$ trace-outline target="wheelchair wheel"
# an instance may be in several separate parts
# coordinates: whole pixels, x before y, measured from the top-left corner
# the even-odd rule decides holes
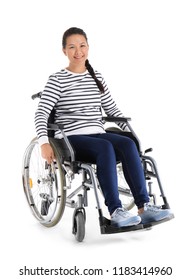
[[[60,220],[64,211],[66,200],[66,190],[64,189],[65,183],[65,177],[62,168],[61,163],[57,154],[56,145],[52,141],[50,142],[54,152],[56,158],[56,162],[54,162],[50,165],[41,157],[41,153],[39,145],[36,138],[31,141],[31,142],[27,148],[24,156],[23,163],[23,168],[22,172],[23,180],[23,186],[27,201],[32,212],[36,219],[43,225],[47,227],[51,227],[57,224]]]
[[[73,221],[73,234],[74,234],[76,239],[78,242],[82,242],[85,236],[85,219],[86,221],[85,215],[84,208],[83,211],[79,211],[81,210],[75,212],[74,214]]]

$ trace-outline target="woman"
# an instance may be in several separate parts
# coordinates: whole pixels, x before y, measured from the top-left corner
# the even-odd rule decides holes
[[[162,210],[161,208],[150,205],[143,171],[138,151],[134,142],[129,138],[119,135],[105,132],[102,122],[102,108],[107,115],[119,117],[123,116],[111,96],[108,88],[102,76],[98,71],[94,71],[88,60],[88,55],[89,47],[87,37],[84,31],[79,28],[73,27],[64,32],[62,41],[63,53],[68,57],[69,63],[68,67],[50,76],[41,97],[35,117],[36,130],[41,148],[42,157],[50,164],[54,158],[53,151],[48,141],[47,130],[47,120],[53,107],[55,110],[55,123],[60,124],[64,124],[64,130],[76,153],[76,159],[83,161],[95,161],[97,166],[97,174],[99,182],[105,198],[105,203],[108,207],[110,213],[112,225],[119,227],[136,225],[142,222],[143,224],[162,220],[169,217],[171,214],[169,210]],[[138,211],[138,215],[134,215],[122,208],[121,202],[119,198],[116,168],[116,156],[122,163],[125,178],[133,194]],[[123,130],[127,124],[118,124]],[[61,138],[59,130],[54,137]]]

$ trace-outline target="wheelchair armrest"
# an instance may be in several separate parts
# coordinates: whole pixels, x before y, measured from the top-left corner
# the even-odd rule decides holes
[[[49,122],[48,123],[47,127],[48,133],[48,137],[50,137],[54,138],[55,134],[55,131],[60,130],[63,132],[63,130],[64,126],[61,124],[56,124]],[[51,120],[51,117],[50,118]]]
[[[103,121],[108,122],[117,122],[128,123],[128,121],[131,121],[131,118],[125,117],[119,117],[109,116],[107,117],[103,117]]]
[[[103,121],[106,122],[122,123],[126,123],[127,127],[129,130],[129,131],[125,129],[125,131],[123,131],[124,134],[127,134],[128,132],[128,136],[134,140],[140,153],[142,153],[141,150],[141,146],[140,141],[133,129],[131,125],[130,126],[129,121],[131,121],[131,118],[127,117],[122,117],[106,116],[108,117],[103,117]],[[117,131],[117,132],[122,134],[122,132],[121,131],[114,130],[116,129],[110,128],[112,129],[107,129],[107,131],[111,132],[111,131],[116,133],[116,131]]]

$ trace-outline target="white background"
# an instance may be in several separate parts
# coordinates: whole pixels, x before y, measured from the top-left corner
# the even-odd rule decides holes
[[[71,268],[75,265],[79,268],[102,268],[111,271],[103,276],[90,276],[94,279],[124,279],[128,276],[112,276],[113,266],[148,266],[172,266],[173,276],[132,276],[127,279],[187,279],[189,262],[185,252],[189,253],[189,184],[189,103],[190,51],[190,14],[189,1],[151,0],[131,1],[123,0],[69,1],[53,0],[11,1],[7,0],[0,3],[0,15],[1,41],[0,45],[1,97],[1,220],[1,266],[0,275],[1,279],[63,279],[74,279],[74,276],[42,276],[19,276],[19,269],[24,267],[33,268],[39,267],[50,268]],[[30,98],[32,94],[42,90],[50,74],[67,66],[67,61],[62,52],[61,47],[62,33],[71,26],[76,26],[85,30],[89,40],[90,50],[89,59],[94,68],[103,74],[118,105],[125,115],[132,117],[132,125],[140,138],[144,149],[154,147],[152,155],[157,161],[162,181],[170,204],[175,214],[174,220],[156,227],[150,231],[136,232],[105,236],[100,234],[94,199],[90,196],[91,204],[87,210],[86,236],[83,243],[77,243],[71,232],[72,209],[67,209],[60,223],[52,229],[47,229],[38,224],[28,209],[22,189],[22,159],[26,146],[35,135],[33,119],[37,103]],[[78,279],[90,279],[82,276]]]

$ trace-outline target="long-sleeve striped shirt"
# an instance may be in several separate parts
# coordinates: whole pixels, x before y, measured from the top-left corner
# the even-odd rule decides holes
[[[104,93],[100,92],[94,80],[88,71],[81,74],[74,73],[64,69],[50,76],[42,93],[35,116],[35,125],[38,138],[41,145],[44,143],[48,143],[47,128],[47,124],[50,113],[54,107],[55,115],[54,124],[64,124],[64,131],[67,136],[75,134],[84,134],[103,133],[105,132],[102,120],[102,108],[107,116],[114,116],[121,117],[123,115],[117,107],[110,94],[110,92],[102,76],[99,72],[95,71],[96,76],[102,83],[105,89]],[[55,132],[55,137],[60,138],[61,136],[60,130]],[[123,129],[122,125],[120,125]]]

